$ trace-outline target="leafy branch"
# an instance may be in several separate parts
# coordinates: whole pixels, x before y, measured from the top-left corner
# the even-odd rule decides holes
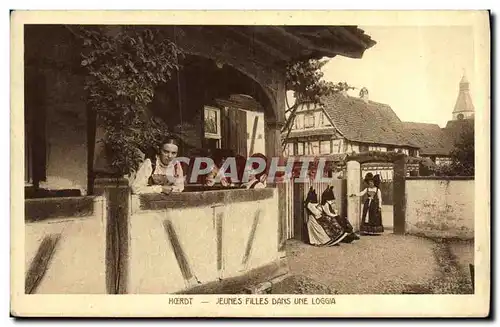
[[[328,60],[318,60],[314,59],[296,62],[287,67],[286,76],[286,84],[285,86],[287,91],[293,91],[296,100],[294,104],[290,106],[287,98],[285,113],[289,115],[281,132],[287,131],[286,136],[282,139],[283,150],[284,150],[296,116],[296,112],[298,108],[307,103],[321,105],[323,98],[332,94],[355,88],[344,82],[334,83],[323,80],[324,74],[321,69],[328,63]]]
[[[467,126],[462,131],[451,153],[451,163],[446,165],[438,166],[433,173],[440,176],[474,176],[475,172],[475,155],[474,132],[474,128],[471,126]]]
[[[110,34],[110,29],[98,27],[80,27],[77,32],[83,43],[82,58],[81,65],[87,69],[88,75],[85,82],[85,88],[88,93],[88,102],[97,115],[97,122],[105,129],[105,136],[103,141],[113,169],[122,174],[127,174],[137,169],[141,159],[140,153],[155,147],[168,131],[165,121],[153,118],[146,109],[153,100],[155,87],[161,83],[167,83],[180,68],[179,62],[183,55],[182,51],[172,42],[160,35],[157,31],[140,27],[123,27]]]

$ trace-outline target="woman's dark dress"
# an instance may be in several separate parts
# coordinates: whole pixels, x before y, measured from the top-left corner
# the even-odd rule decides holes
[[[332,241],[333,244],[336,244],[347,236],[347,235],[342,228],[335,218],[333,218],[323,213],[320,217],[316,219],[317,221],[323,228]]]
[[[360,232],[367,234],[379,234],[384,232],[384,228],[382,224],[381,209],[380,211],[378,192],[378,187],[375,192],[367,190],[366,194],[366,198],[363,205],[362,220],[361,219]],[[367,214],[369,219],[366,221]],[[372,199],[370,203],[370,198]]]
[[[320,226],[324,231],[330,240],[324,243],[320,245],[327,246],[336,245],[344,239],[347,235],[342,228],[335,218],[329,216],[323,211],[322,207],[318,204],[317,200],[317,196],[314,190],[312,188],[309,192],[305,201],[305,206],[309,215],[312,216],[308,219],[314,219]],[[315,205],[318,211],[318,215],[315,215],[310,211],[307,208],[308,203],[311,203]],[[311,245],[313,243],[310,241]]]

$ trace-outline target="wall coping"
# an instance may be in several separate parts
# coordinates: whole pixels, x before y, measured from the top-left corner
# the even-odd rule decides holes
[[[81,218],[93,216],[95,201],[103,198],[99,196],[79,196],[77,197],[63,197],[45,198],[25,199],[25,222],[27,223],[38,222],[56,218]]]
[[[197,192],[190,192],[172,193],[168,195],[162,194],[143,194],[137,195],[133,194],[132,196],[139,200],[141,210],[155,210],[178,209],[223,205],[230,203],[236,203],[258,201],[273,198],[276,188],[265,188],[263,189],[214,190]]]
[[[407,180],[474,180],[476,176],[411,176],[404,178]]]

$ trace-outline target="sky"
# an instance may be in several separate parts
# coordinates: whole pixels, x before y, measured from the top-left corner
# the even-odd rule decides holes
[[[470,90],[473,103],[477,108],[477,101],[474,96],[475,86],[473,82],[476,78],[474,63],[474,50],[473,29],[469,26],[358,26],[378,43],[366,51],[361,59],[355,59],[339,56],[332,58],[328,64],[323,67],[324,79],[334,82],[345,82],[359,88],[348,93],[357,97],[362,86],[368,88],[370,100],[390,105],[402,121],[435,123],[443,127],[452,117],[452,113],[458,93],[459,83],[464,72],[471,83]]]

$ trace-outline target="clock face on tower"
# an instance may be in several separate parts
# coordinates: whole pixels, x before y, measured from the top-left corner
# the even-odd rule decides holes
[[[457,117],[458,120],[463,120],[464,119],[464,115],[462,114],[458,114]]]

